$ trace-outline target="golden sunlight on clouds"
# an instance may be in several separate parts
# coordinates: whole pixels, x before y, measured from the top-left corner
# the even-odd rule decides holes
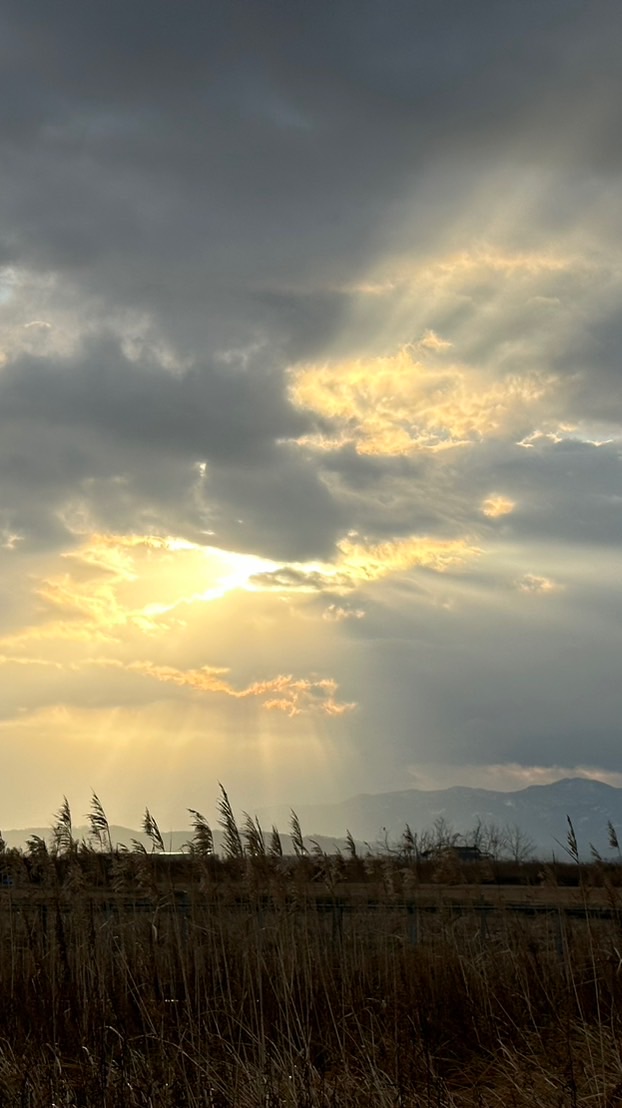
[[[2,645],[39,640],[112,641],[131,631],[155,636],[165,628],[182,622],[186,606],[217,599],[236,589],[245,587],[254,574],[274,568],[274,563],[264,558],[201,546],[177,538],[146,535],[92,534],[76,550],[60,555],[57,569],[38,583],[36,592],[47,616],[55,616],[0,641]]]
[[[364,619],[364,607],[334,599],[389,577],[421,568],[441,573],[460,568],[481,552],[465,538],[449,540],[416,534],[375,543],[353,531],[337,543],[332,561],[286,566],[256,557],[199,546],[170,536],[92,534],[76,550],[61,555],[43,580],[32,579],[39,606],[33,623],[0,640],[0,667],[14,675],[15,705],[27,703],[26,688],[35,681],[38,710],[58,703],[74,713],[90,703],[95,691],[112,703],[140,706],[147,697],[184,704],[184,710],[205,697],[205,711],[237,715],[245,704],[288,719],[336,720],[355,711],[357,702],[340,696],[338,683],[324,667],[337,624]],[[303,644],[284,599],[297,593],[326,594],[327,601]],[[270,618],[259,636],[248,614],[243,631],[234,621],[243,592],[245,605]],[[282,669],[282,647],[287,642],[287,670]],[[226,630],[233,618],[234,631]]]
[[[0,667],[52,669],[59,673],[57,688],[40,692],[71,704],[85,697],[95,669],[99,670],[98,687],[109,686],[112,698],[125,695],[142,699],[137,677],[196,693],[240,701],[255,699],[263,709],[289,716],[308,715],[337,717],[352,711],[357,705],[338,699],[338,685],[332,677],[308,671],[296,674],[265,669],[275,663],[242,655],[237,633],[223,641],[222,631],[216,635],[220,648],[216,661],[231,659],[234,666],[246,665],[247,680],[236,681],[230,665],[187,664],[188,659],[205,658],[206,642],[213,655],[212,606],[218,607],[217,621],[223,619],[221,608],[227,595],[243,589],[257,593],[250,580],[255,573],[276,567],[267,559],[199,546],[173,537],[93,534],[78,550],[59,556],[62,569],[34,587],[40,604],[38,622],[0,640]],[[276,623],[268,635],[280,635],[285,614],[278,597],[265,599],[275,610]],[[267,655],[272,645],[264,641],[263,650]]]
[[[343,595],[365,584],[414,569],[421,568],[441,573],[464,566],[467,561],[481,554],[481,550],[465,539],[446,540],[413,535],[373,544],[352,532],[337,543],[337,553],[333,562],[309,565],[299,564],[282,566],[275,570],[256,575],[251,582],[256,589],[276,590],[283,593],[320,593],[324,591]],[[362,618],[364,611],[346,609],[332,604],[324,613],[324,619],[337,622],[349,618]]]
[[[481,552],[464,539],[452,540],[439,540],[425,537],[411,536],[375,544],[357,541],[352,537],[344,538],[338,545],[340,555],[337,564],[350,574],[353,582],[374,581],[390,575],[419,567],[441,572],[464,565],[466,560]]]
[[[545,595],[557,592],[563,589],[563,585],[548,577],[539,575],[530,574],[526,574],[515,582],[517,588],[522,592],[531,595]]]
[[[338,701],[335,696],[338,686],[332,678],[300,678],[282,674],[263,680],[256,681],[239,690],[224,676],[230,672],[227,667],[204,666],[199,668],[185,670],[169,665],[161,665],[148,661],[132,661],[125,668],[129,671],[162,683],[168,683],[197,692],[209,694],[220,694],[240,700],[257,697],[265,710],[280,711],[291,717],[310,712],[336,716],[352,711],[357,705]],[[115,660],[103,659],[95,663],[100,666],[121,667],[122,663]]]
[[[531,277],[544,273],[561,273],[577,267],[577,259],[551,251],[531,252],[506,252],[489,246],[456,252],[440,259],[415,276],[420,279],[422,275],[434,283],[443,277],[462,280],[466,277],[494,274],[507,276],[522,275]],[[582,267],[585,268],[585,263],[582,259]]]
[[[481,506],[481,513],[490,518],[497,518],[502,517],[513,512],[516,506],[516,502],[502,495],[492,494],[484,500]]]
[[[21,666],[49,668],[62,670],[63,666],[62,663],[48,658],[31,655],[26,656],[20,655],[16,655],[0,654],[0,666],[4,667],[17,666]]]
[[[443,352],[452,348],[453,343],[440,337],[434,330],[427,329],[424,334],[418,345],[425,350],[431,350],[437,352]]]
[[[309,434],[297,440],[299,445],[319,450],[333,450],[352,443],[359,454],[388,456],[407,455],[423,450],[434,451],[465,445],[519,427],[526,412],[536,406],[551,388],[554,379],[534,370],[495,381],[474,369],[456,364],[430,367],[415,357],[413,347],[406,345],[393,355],[334,363],[302,366],[291,371],[289,395],[295,407],[312,412],[333,424],[335,432]],[[446,344],[436,342],[434,351],[443,353]]]
[[[39,603],[36,621],[0,639],[5,657],[38,656],[42,665],[46,657],[66,664],[84,661],[86,648],[106,648],[142,650],[138,644],[147,641],[164,645],[175,636],[180,643],[199,610],[208,620],[211,603],[240,592],[280,595],[329,593],[330,603],[322,615],[325,623],[364,618],[364,609],[334,603],[335,595],[345,595],[364,585],[419,568],[441,573],[459,568],[482,552],[466,538],[442,539],[416,534],[374,543],[352,531],[337,543],[334,557],[331,561],[283,565],[257,557],[198,545],[174,538],[149,535],[91,535],[77,550],[61,555],[54,570],[32,585]],[[237,691],[221,676],[229,670],[210,667],[188,670],[166,668],[150,674],[160,680],[237,696],[258,695],[257,686]],[[296,705],[309,698],[310,690],[324,687],[313,680],[309,686],[298,685]],[[280,609],[276,607],[271,634],[278,634]],[[282,676],[269,679],[281,683]],[[135,671],[144,663],[134,663]]]
[[[404,258],[392,256],[375,277],[363,282],[338,286],[336,291],[368,297],[391,297],[401,291],[415,304],[421,300],[422,290],[434,299],[450,290],[467,291],[468,287],[493,277],[498,281],[534,281],[572,271],[590,272],[593,268],[583,256],[559,253],[554,250],[525,252],[500,250],[491,245],[474,245],[468,248],[440,255],[422,263],[413,263],[413,253],[410,249]],[[547,296],[541,298],[551,302],[555,297]]]
[[[323,620],[330,622],[342,622],[348,620],[359,620],[364,618],[366,614],[364,609],[358,608],[353,608],[342,605],[332,603],[323,611],[322,616]]]

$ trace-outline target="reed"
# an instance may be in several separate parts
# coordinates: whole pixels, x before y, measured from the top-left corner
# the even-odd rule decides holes
[[[560,884],[546,887],[549,905],[574,903],[580,911],[572,919],[553,911],[530,918],[500,907],[485,913],[479,896],[458,912],[446,886],[421,881],[414,853],[362,859],[354,848],[343,858],[306,851],[299,826],[293,828],[297,853],[284,858],[254,820],[246,815],[240,832],[224,789],[220,813],[229,841],[229,857],[217,858],[208,822],[193,810],[196,843],[186,857],[166,857],[154,817],[146,812],[153,852],[108,850],[106,813],[98,805],[92,843],[75,843],[67,801],[58,814],[63,833],[54,837],[51,851],[40,840],[24,852],[3,850],[0,869],[9,880],[0,895],[0,1106],[132,1108],[256,1108],[260,1106],[464,1108],[591,1105],[606,1108],[622,1103],[622,941],[617,888],[601,859],[582,867],[575,841],[568,841],[581,882],[569,900]],[[587,913],[596,891],[612,910],[596,921]]]

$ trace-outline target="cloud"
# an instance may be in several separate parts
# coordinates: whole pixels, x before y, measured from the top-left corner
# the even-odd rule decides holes
[[[116,337],[89,341],[69,359],[21,356],[7,365],[0,379],[0,459],[4,459],[0,489],[12,529],[24,534],[29,541],[55,546],[67,543],[77,508],[85,519],[84,528],[185,534],[192,541],[202,541],[207,530],[219,546],[282,556],[327,552],[336,536],[340,514],[316,472],[280,438],[304,424],[287,404],[275,375],[271,385],[258,364],[245,369],[238,363],[214,363],[173,374],[155,356],[137,363],[124,354]]]
[[[260,589],[275,590],[286,593],[323,593],[344,595],[363,586],[395,575],[408,573],[418,569],[430,570],[436,573],[459,570],[480,554],[480,550],[465,539],[446,540],[423,536],[411,536],[375,543],[352,533],[337,542],[334,561],[309,567],[289,566],[254,575],[251,580],[252,585]],[[339,605],[330,605],[324,618],[340,621],[356,610]]]
[[[235,591],[249,586],[258,569],[264,570],[272,564],[258,557],[196,544],[177,537],[146,534],[95,533],[81,535],[81,545],[59,556],[54,566],[47,562],[45,575],[31,580],[30,585],[37,602],[37,619],[0,638],[1,644],[25,650],[35,643],[121,643],[129,637],[158,638],[181,626],[193,606],[202,607]]]
[[[405,348],[395,355],[371,360],[304,368],[293,370],[290,396],[299,410],[312,412],[336,430],[304,435],[297,440],[301,447],[331,450],[353,442],[358,453],[377,455],[407,455],[422,450],[436,451],[470,444],[483,438],[510,434],[521,427],[555,385],[552,377],[533,372],[513,376],[501,382],[490,382],[473,370],[455,365],[432,369],[414,359],[410,350]]]
[[[531,595],[545,595],[556,592],[563,588],[559,583],[547,577],[534,574],[527,574],[516,581],[516,587],[522,592]]]
[[[340,554],[338,562],[351,576],[354,581],[373,581],[389,575],[420,567],[441,573],[464,566],[467,561],[482,552],[465,539],[445,540],[415,536],[373,544],[347,537],[338,543]]]
[[[332,603],[322,612],[322,617],[325,621],[334,622],[342,622],[348,620],[360,620],[364,618],[366,613],[364,609],[336,603]]]
[[[449,350],[453,345],[450,341],[443,339],[432,330],[428,329],[420,341],[419,346],[425,350],[431,350],[435,352],[443,352]]]
[[[346,591],[352,589],[352,580],[348,574],[334,570],[328,565],[317,568],[303,568],[287,565],[266,572],[253,575],[250,583],[255,587],[262,590],[271,590],[281,593],[307,593],[311,594],[325,591],[328,587],[333,592]]]
[[[233,702],[257,701],[262,709],[292,718],[303,715],[338,718],[352,712],[357,704],[338,696],[338,681],[330,676],[283,673],[257,678],[258,666],[251,649],[245,659],[235,631],[228,637],[217,634],[220,653],[233,658],[233,664],[180,664],[181,659],[205,656],[204,629],[209,616],[196,613],[219,604],[251,587],[254,570],[268,564],[259,558],[197,545],[178,538],[149,535],[115,535],[103,533],[86,536],[82,546],[59,557],[59,572],[35,583],[37,620],[8,631],[1,639],[0,665],[17,674],[11,696],[4,699],[6,717],[18,718],[28,701],[31,708],[62,702],[73,709],[92,703],[114,702],[139,706],[154,698],[154,684],[192,694],[202,693]],[[269,650],[264,636],[263,654],[274,653],[277,643]],[[249,680],[239,679],[239,671],[253,673]],[[140,658],[145,651],[156,657]],[[290,650],[290,665],[297,651]]]
[[[218,694],[240,700],[258,698],[266,710],[282,712],[291,717],[306,713],[315,713],[333,716],[340,716],[355,709],[357,704],[343,702],[336,699],[337,683],[334,679],[325,677],[306,678],[283,675],[255,681],[240,690],[236,688],[224,677],[228,672],[227,668],[206,666],[190,670],[181,670],[173,666],[155,664],[148,661],[133,661],[126,667],[129,671],[162,683],[205,694]],[[101,660],[95,664],[118,666],[117,661]]]
[[[481,506],[481,511],[486,517],[494,519],[507,515],[513,512],[516,506],[515,502],[508,498],[498,494],[492,494],[484,500]]]

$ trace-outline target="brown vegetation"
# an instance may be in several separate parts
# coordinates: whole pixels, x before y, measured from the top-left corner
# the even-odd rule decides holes
[[[404,853],[359,857],[354,842],[345,858],[307,852],[298,823],[293,820],[294,857],[283,858],[274,833],[266,840],[257,822],[245,816],[239,830],[224,790],[219,811],[228,842],[226,858],[214,856],[212,831],[200,813],[192,812],[195,836],[188,856],[166,857],[156,821],[147,810],[143,826],[154,850],[112,851],[104,811],[95,797],[91,844],[75,842],[66,801],[57,815],[50,846],[38,839],[24,852],[5,850],[0,856],[0,1058],[0,1106],[150,1108],[321,1108],[332,1106],[451,1108],[589,1105],[607,1108],[622,1104],[622,914],[618,913],[617,869],[598,861],[580,867],[576,842],[568,835],[569,865],[536,869],[515,861],[513,875],[543,911],[530,915],[515,910],[517,888],[502,890],[491,871],[477,873],[490,860],[462,865],[446,853],[428,861]],[[441,882],[443,868],[454,868],[451,890]],[[595,903],[606,904],[609,912],[592,913]],[[560,885],[572,872],[576,887]]]

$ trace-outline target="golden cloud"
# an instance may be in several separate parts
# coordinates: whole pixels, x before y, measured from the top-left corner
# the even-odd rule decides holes
[[[22,667],[29,666],[54,669],[59,670],[63,668],[62,663],[53,660],[30,655],[26,656],[0,654],[0,666],[9,666],[13,665]]]
[[[338,686],[332,677],[281,673],[244,685],[236,684],[227,665],[192,668],[161,662],[136,660],[142,653],[141,642],[158,637],[162,649],[174,633],[175,650],[192,643],[196,628],[189,620],[189,607],[221,597],[236,589],[255,591],[252,579],[257,570],[275,569],[275,563],[257,557],[203,547],[174,538],[149,535],[92,535],[88,536],[80,549],[60,556],[53,571],[33,587],[40,606],[38,622],[0,639],[0,666],[51,667],[62,671],[70,683],[84,676],[89,667],[125,673],[194,692],[241,700],[254,699],[267,711],[279,711],[291,717],[306,714],[340,717],[357,707],[338,698]]]
[[[591,272],[594,268],[585,258],[575,254],[563,254],[555,251],[509,252],[497,249],[490,245],[482,244],[438,256],[423,263],[413,263],[411,254],[401,260],[395,258],[384,264],[380,275],[358,283],[337,286],[336,291],[365,298],[393,297],[400,292],[409,299],[420,304],[422,295],[438,297],[441,292],[450,290],[467,293],[476,285],[493,277],[503,282],[515,280],[532,282],[566,272]],[[538,298],[550,301],[557,299],[546,293]]]
[[[326,621],[331,622],[342,622],[348,620],[359,620],[364,618],[366,614],[364,609],[358,608],[353,608],[343,605],[332,603],[326,608],[322,614],[322,618]]]
[[[380,580],[393,574],[406,572],[416,568],[424,568],[440,573],[463,566],[467,561],[478,556],[482,551],[466,539],[438,539],[427,536],[414,535],[373,543],[353,533],[338,541],[336,556],[333,562],[305,565],[282,566],[273,571],[256,575],[251,578],[251,585],[260,590],[277,590],[284,593],[321,593],[327,591],[333,594],[344,595],[363,584]],[[365,613],[332,604],[324,614],[324,619],[360,618]]]
[[[551,388],[555,380],[536,371],[512,375],[496,381],[471,368],[456,364],[430,367],[414,356],[414,347],[404,346],[395,354],[376,358],[298,367],[290,372],[289,396],[293,404],[300,409],[312,412],[335,426],[332,433],[312,433],[295,440],[299,445],[318,450],[332,450],[352,444],[359,454],[387,456],[409,455],[423,450],[438,451],[479,441],[520,425],[527,411],[536,407]],[[441,353],[445,345],[437,341],[435,351]]]
[[[443,277],[460,278],[476,276],[480,277],[492,274],[510,277],[515,275],[531,277],[549,273],[560,273],[577,268],[578,260],[568,255],[563,255],[552,252],[517,252],[509,253],[489,247],[459,251],[444,257],[417,275],[420,280],[422,276],[433,284]],[[581,268],[586,268],[584,261]]]
[[[275,567],[275,563],[259,557],[198,545],[172,536],[107,534],[94,533],[86,536],[78,549],[60,555],[53,572],[48,572],[32,587],[40,608],[40,621],[0,640],[0,646],[12,649],[23,648],[34,642],[114,642],[133,634],[152,636],[165,632],[181,622],[185,606],[221,598],[235,589],[249,588],[252,575]]]
[[[427,329],[418,344],[420,348],[437,352],[443,352],[452,348],[453,343],[440,337],[433,329]]]
[[[480,552],[466,539],[441,539],[416,534],[376,543],[353,532],[338,541],[332,561],[280,567],[263,559],[200,547],[182,540],[150,535],[90,535],[79,549],[61,556],[54,568],[35,588],[37,599],[44,602],[39,621],[0,641],[0,665],[54,666],[61,669],[70,682],[83,676],[88,667],[100,667],[194,693],[239,700],[255,700],[265,711],[285,713],[289,717],[304,715],[340,717],[354,710],[357,704],[341,699],[333,677],[282,672],[245,684],[236,681],[229,666],[187,666],[170,663],[163,651],[173,631],[177,650],[181,638],[191,646],[194,631],[186,632],[187,623],[178,609],[224,595],[229,590],[240,588],[257,591],[329,593],[323,619],[335,622],[364,618],[364,609],[335,599],[360,587],[419,567],[441,573],[460,567]],[[162,647],[157,660],[139,660],[143,652],[140,642],[157,637]],[[104,643],[106,651],[94,656]]]
[[[331,716],[344,714],[353,710],[357,704],[336,701],[337,683],[331,678],[310,678],[281,675],[257,681],[239,690],[224,678],[229,669],[206,666],[195,669],[182,670],[168,665],[160,665],[147,661],[134,661],[125,668],[161,682],[203,693],[223,694],[238,699],[257,698],[263,701],[262,706],[267,710],[281,711],[291,717],[306,713],[317,713]]]
[[[431,569],[440,573],[461,566],[470,558],[477,556],[481,551],[464,539],[444,540],[421,536],[410,536],[374,544],[349,536],[338,543],[339,555],[337,566],[349,574],[353,582],[378,580],[393,573],[406,571],[417,567]]]
[[[329,563],[284,565],[270,571],[253,575],[250,580],[250,586],[258,591],[269,591],[287,594],[308,594],[321,593],[327,589],[338,594],[349,591],[354,585],[349,574],[338,571],[336,567]]]
[[[502,517],[513,512],[516,506],[516,502],[502,495],[496,494],[492,494],[482,502],[481,509],[482,514],[490,518],[497,518]]]
[[[564,586],[550,578],[544,576],[531,574],[526,574],[515,582],[516,587],[522,592],[532,595],[544,595],[553,593],[562,590]]]

